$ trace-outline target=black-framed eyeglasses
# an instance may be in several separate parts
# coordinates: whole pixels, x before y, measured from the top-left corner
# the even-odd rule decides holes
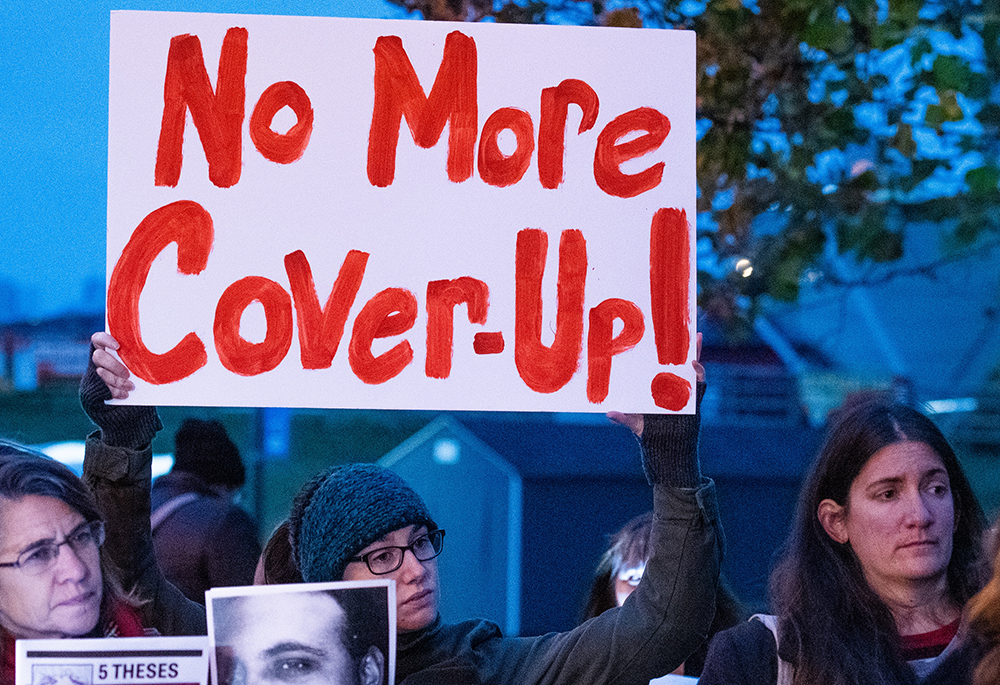
[[[98,520],[81,524],[68,534],[62,542],[42,541],[31,545],[20,553],[16,561],[12,562],[0,563],[0,568],[17,568],[29,575],[38,575],[50,569],[55,565],[62,545],[67,545],[78,555],[87,552],[92,552],[101,546],[105,539],[105,531],[103,522]]]
[[[360,556],[351,558],[347,561],[354,562],[364,562],[372,574],[379,575],[390,573],[401,567],[406,550],[411,551],[416,559],[421,562],[430,560],[440,555],[443,550],[443,540],[445,532],[442,528],[422,535],[406,546],[388,546],[377,549]]]

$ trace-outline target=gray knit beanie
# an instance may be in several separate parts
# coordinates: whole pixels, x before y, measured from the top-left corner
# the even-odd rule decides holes
[[[304,486],[296,498],[290,520],[294,549],[304,582],[341,581],[348,561],[364,548],[392,531],[411,525],[422,525],[433,531],[437,527],[422,499],[394,472],[373,464],[352,464],[332,469]]]

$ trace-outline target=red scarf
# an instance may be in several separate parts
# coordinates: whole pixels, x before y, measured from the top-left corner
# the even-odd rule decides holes
[[[138,610],[122,602],[115,602],[111,609],[111,617],[102,630],[100,625],[86,637],[139,637],[146,635],[141,623]],[[0,660],[0,685],[15,685],[15,667],[16,661],[15,646],[16,638],[6,630],[0,629],[0,649],[2,649],[2,660]]]

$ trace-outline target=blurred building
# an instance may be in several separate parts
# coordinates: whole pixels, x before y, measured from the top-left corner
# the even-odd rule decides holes
[[[87,367],[90,336],[93,332],[104,328],[103,315],[70,314],[40,321],[23,321],[0,323],[0,391],[31,391],[49,383],[64,381],[77,382]]]

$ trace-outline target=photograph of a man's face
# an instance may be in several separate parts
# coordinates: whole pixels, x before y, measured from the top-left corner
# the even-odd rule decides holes
[[[395,603],[390,582],[376,583],[333,583],[215,589],[208,592],[209,635],[214,654],[213,681],[223,685],[389,685],[395,648],[395,620],[390,615]]]

